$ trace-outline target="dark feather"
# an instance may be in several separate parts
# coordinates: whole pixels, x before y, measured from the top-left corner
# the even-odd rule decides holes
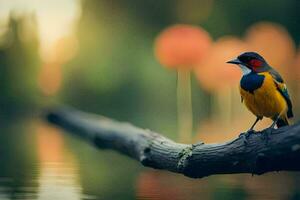
[[[289,123],[287,119],[285,118],[281,119],[281,118],[277,120],[276,124],[278,128],[289,125]]]
[[[252,72],[248,74],[243,76],[240,82],[240,84],[241,88],[253,94],[255,90],[261,87],[264,81],[265,77],[264,75],[260,75],[256,73]]]
[[[272,68],[270,68],[269,71],[272,76],[276,81],[280,83],[284,83],[284,81],[281,76],[277,71]]]
[[[284,84],[284,82],[282,78],[278,72],[271,68],[269,71],[269,72],[272,76],[277,87],[277,89],[284,98],[288,106],[287,117],[289,118],[293,117],[292,104],[287,88],[285,86],[283,87],[280,86],[280,84]]]

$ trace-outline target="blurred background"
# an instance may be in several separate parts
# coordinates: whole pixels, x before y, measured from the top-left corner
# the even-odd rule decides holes
[[[75,138],[68,136],[58,129],[44,122],[39,115],[42,109],[48,106],[66,104],[85,111],[101,114],[122,121],[128,121],[136,125],[162,133],[166,136],[176,140],[178,130],[176,100],[177,70],[163,65],[156,50],[155,41],[163,30],[176,24],[189,24],[206,31],[211,41],[201,60],[191,69],[191,98],[193,106],[193,142],[202,141],[206,143],[221,142],[234,138],[241,132],[247,130],[255,119],[240,102],[238,85],[241,74],[238,68],[224,63],[244,51],[256,51],[265,57],[269,64],[278,70],[286,80],[294,106],[295,121],[299,120],[300,92],[300,52],[298,48],[300,40],[300,2],[296,0],[254,0],[250,1],[220,0],[163,0],[157,1],[141,0],[0,0],[0,191],[0,199],[171,199],[300,199],[300,174],[283,172],[266,174],[262,176],[240,175],[221,175],[195,180],[176,174],[144,168],[137,162],[111,151],[100,151]],[[258,130],[270,125],[270,121],[264,120],[259,123]]]

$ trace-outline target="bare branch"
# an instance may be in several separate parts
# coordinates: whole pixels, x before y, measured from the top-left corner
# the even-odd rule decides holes
[[[123,123],[103,117],[85,113],[69,108],[53,109],[48,111],[46,116],[48,121],[59,126],[67,131],[80,137],[99,148],[104,149],[112,149],[124,154],[140,162],[145,166],[160,169],[168,170],[173,172],[180,173],[193,178],[199,178],[215,174],[228,174],[241,173],[262,174],[266,172],[283,170],[294,171],[300,171],[300,124],[282,128],[273,131],[267,143],[264,137],[265,131],[250,135],[247,145],[242,138],[237,138],[229,142],[217,144],[180,144],[168,139],[157,133],[136,127],[128,123]]]

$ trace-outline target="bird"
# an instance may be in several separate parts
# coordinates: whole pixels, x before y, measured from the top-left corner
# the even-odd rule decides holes
[[[272,67],[268,63],[262,56],[255,52],[246,52],[241,54],[236,58],[227,62],[227,63],[232,64],[239,66],[243,73],[242,77],[240,81],[240,85],[239,90],[240,90],[241,100],[250,111],[256,116],[256,120],[250,128],[246,133],[246,137],[254,132],[254,128],[258,121],[263,119],[263,117],[269,118],[273,120],[272,125],[267,129],[267,133],[271,133],[276,124],[277,128],[289,125],[289,118],[293,118],[292,102],[285,83],[283,79],[279,73]]]

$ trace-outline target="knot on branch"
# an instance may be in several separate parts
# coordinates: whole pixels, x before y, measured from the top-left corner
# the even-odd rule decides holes
[[[195,146],[193,145],[189,145],[183,149],[182,150],[179,154],[178,157],[179,155],[179,160],[177,164],[177,170],[181,172],[183,172],[187,164],[188,159],[193,155],[193,150]]]
[[[151,130],[146,130],[151,137],[149,138],[145,138],[147,141],[147,143],[145,147],[141,150],[140,155],[140,162],[145,166],[156,166],[154,161],[152,160],[151,155],[151,151],[153,144],[154,146],[154,141],[159,137],[161,136],[155,133],[150,131]],[[155,167],[158,168],[160,167]]]
[[[152,163],[150,154],[151,150],[151,149],[150,147],[146,147],[142,152],[142,155],[140,157],[140,162],[145,166],[150,166]]]

